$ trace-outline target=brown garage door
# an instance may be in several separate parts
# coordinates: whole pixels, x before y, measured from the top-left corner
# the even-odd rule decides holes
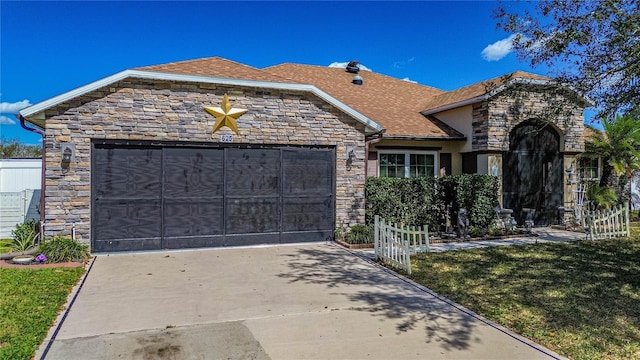
[[[322,241],[332,237],[334,226],[334,184],[335,152],[333,148],[242,148],[238,147],[216,148],[173,146],[169,144],[161,146],[126,146],[114,144],[94,143],[92,157],[92,249],[96,252],[130,251]]]

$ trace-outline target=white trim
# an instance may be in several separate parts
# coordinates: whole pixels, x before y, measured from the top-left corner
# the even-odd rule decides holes
[[[223,85],[242,86],[258,88],[265,88],[279,90],[284,90],[310,92],[354,118],[368,127],[371,133],[382,131],[384,127],[323,91],[312,85],[306,84],[273,82],[214,77],[194,75],[189,75],[148,71],[132,70],[126,70],[115,74],[30,106],[20,111],[20,114],[26,118],[37,116],[46,110],[64,102],[83,95],[122,80],[130,78],[160,80],[205,83],[211,83]]]
[[[439,152],[432,150],[378,150],[377,166],[378,176],[380,176],[380,154],[404,154],[405,158],[404,171],[404,177],[409,179],[410,175],[410,154],[421,154],[432,155],[434,159],[434,172],[433,176],[438,178],[439,172]]]

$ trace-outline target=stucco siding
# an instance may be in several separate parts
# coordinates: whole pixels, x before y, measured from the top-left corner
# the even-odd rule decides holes
[[[473,109],[472,105],[469,105],[434,114],[434,116],[461,133],[469,140],[473,138],[473,125],[472,127],[473,118],[472,113]],[[466,141],[460,152],[468,152],[472,151],[472,145],[471,141]]]

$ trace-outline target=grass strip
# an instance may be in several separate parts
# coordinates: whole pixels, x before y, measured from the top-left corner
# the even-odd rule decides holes
[[[0,268],[0,359],[15,360],[31,358],[45,337],[65,302],[73,286],[78,283],[85,270],[84,268],[17,269],[13,268]]]

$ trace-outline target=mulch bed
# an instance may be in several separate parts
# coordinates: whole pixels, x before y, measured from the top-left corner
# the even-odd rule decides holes
[[[453,242],[477,241],[498,240],[502,240],[515,238],[530,237],[536,237],[538,234],[530,233],[524,233],[520,234],[516,234],[497,236],[488,236],[484,237],[463,239],[457,238],[431,238],[430,241],[431,244],[437,244]],[[339,240],[335,240],[336,243],[344,247],[351,249],[361,249],[374,248],[374,244],[349,244],[343,241]]]
[[[335,240],[336,242],[337,243],[342,246],[351,249],[359,249],[374,248],[374,244],[373,243],[367,244],[349,244],[343,241],[339,240]]]
[[[12,263],[11,260],[0,260],[0,268],[10,268],[33,269],[58,268],[68,268],[83,267],[85,263],[79,262],[75,262],[53,263],[48,264],[34,263],[26,265]]]

